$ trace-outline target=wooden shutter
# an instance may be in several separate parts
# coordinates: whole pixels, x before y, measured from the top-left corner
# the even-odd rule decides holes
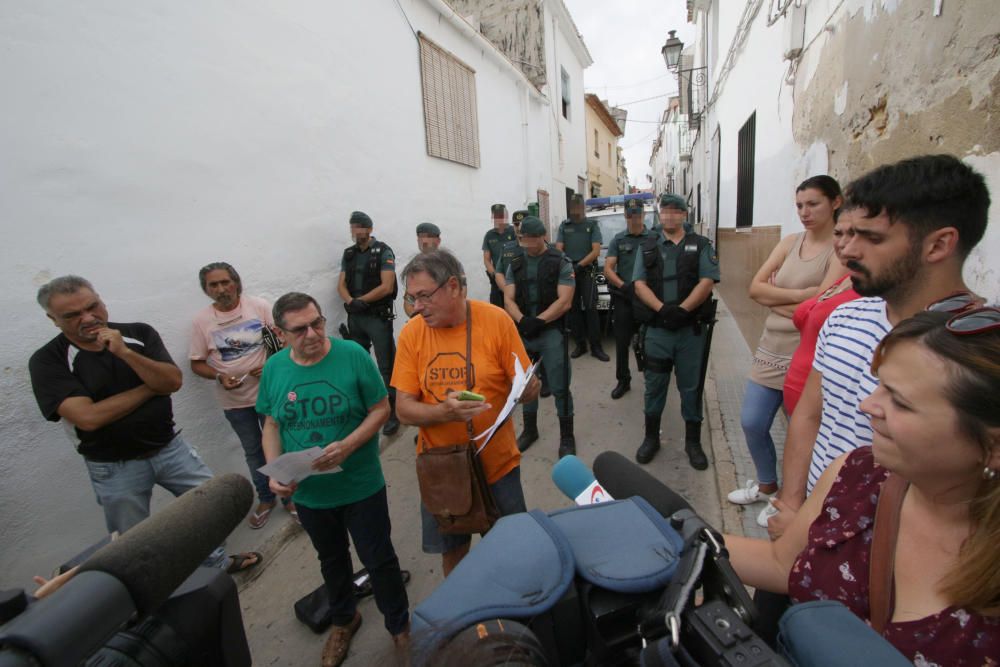
[[[478,168],[480,164],[475,71],[447,51],[428,39],[421,33],[419,37],[422,87],[427,151],[429,155]]]

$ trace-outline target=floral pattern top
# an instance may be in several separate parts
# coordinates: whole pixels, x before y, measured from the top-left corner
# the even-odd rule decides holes
[[[867,622],[869,615],[869,562],[875,511],[879,494],[888,471],[875,464],[871,448],[864,446],[850,453],[824,501],[821,514],[810,526],[806,548],[798,556],[789,575],[789,594],[795,602],[830,599],[843,603],[855,614]],[[953,606],[922,619],[888,624],[882,635],[918,667],[976,667],[1000,665],[1000,618],[982,616],[974,612]]]

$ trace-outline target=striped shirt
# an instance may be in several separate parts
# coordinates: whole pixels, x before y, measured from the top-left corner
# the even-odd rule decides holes
[[[870,367],[875,348],[892,327],[887,318],[885,301],[878,297],[868,297],[844,303],[835,309],[822,327],[818,338],[813,368],[822,375],[822,417],[813,452],[808,479],[808,488],[810,492],[828,465],[839,456],[858,447],[871,445],[872,431],[869,419],[860,409],[860,402],[876,389],[879,381],[871,374]]]

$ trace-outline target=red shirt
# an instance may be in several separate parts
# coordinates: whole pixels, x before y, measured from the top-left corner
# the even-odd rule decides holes
[[[843,603],[857,616],[867,621],[869,614],[869,565],[873,523],[877,500],[888,471],[876,465],[870,447],[864,445],[850,453],[823,503],[823,511],[810,527],[807,545],[794,564],[789,576],[789,594],[795,603],[829,598]],[[1000,617],[986,617],[962,608],[951,606],[933,615],[913,621],[888,623],[883,633],[884,638],[914,663],[922,666],[975,667],[995,665],[1000,652]]]
[[[783,387],[785,413],[790,416],[794,411],[812,367],[818,335],[827,318],[838,305],[859,298],[859,294],[852,289],[848,289],[825,299],[822,297],[834,290],[845,280],[850,278],[846,275],[834,283],[826,292],[803,302],[797,307],[793,315],[793,322],[800,333],[800,342],[792,357]]]

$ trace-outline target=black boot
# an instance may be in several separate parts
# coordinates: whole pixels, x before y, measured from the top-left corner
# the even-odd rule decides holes
[[[389,418],[385,423],[382,429],[382,434],[386,436],[394,435],[400,429],[400,423],[397,418],[395,406],[395,397],[389,397],[390,407],[390,414]]]
[[[636,453],[635,457],[637,462],[641,464],[645,464],[651,461],[660,448],[660,425],[661,419],[660,415],[645,415],[645,436]]]
[[[700,440],[702,423],[700,422],[687,421],[685,424],[686,428],[685,443],[685,451],[688,456],[690,464],[695,470],[705,470],[708,466],[708,460],[706,455],[702,448]]]
[[[523,418],[524,426],[522,432],[517,438],[517,446],[520,452],[526,451],[532,444],[538,440],[539,436],[537,428],[537,413],[531,413],[523,412]]]
[[[574,434],[574,417],[571,415],[559,417],[560,429],[560,442],[558,450],[558,457],[561,458],[567,455],[576,455],[576,446]]]
[[[619,399],[630,390],[630,379],[620,379],[611,393],[611,398],[615,400]]]
[[[574,359],[579,358],[587,352],[587,343],[584,341],[578,341],[570,355]]]
[[[607,362],[611,360],[610,359],[603,349],[599,342],[591,345],[591,356],[592,356],[603,362]]]

